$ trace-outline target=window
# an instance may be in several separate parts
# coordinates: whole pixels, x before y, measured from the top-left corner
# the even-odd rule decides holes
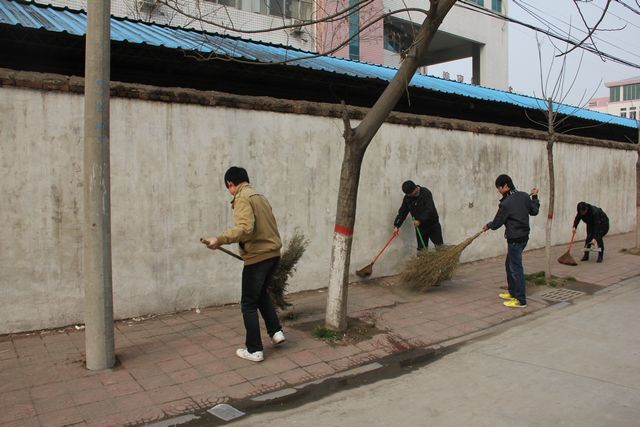
[[[634,119],[636,119],[637,118],[636,113],[636,111],[631,111],[629,114],[629,118]]]
[[[209,0],[215,3],[234,8],[262,14],[296,19],[304,21],[311,20],[313,0]]]
[[[214,0],[215,3],[243,10],[262,14],[302,20],[310,20],[312,12],[312,0]]]
[[[635,84],[625,85],[623,87],[623,92],[624,100],[629,100],[640,99],[640,83]]]
[[[242,0],[242,9],[248,11],[258,13],[265,15],[268,15],[268,2],[264,0]]]
[[[479,5],[484,7],[484,0],[467,0],[471,3],[475,3]]]
[[[620,115],[621,117],[626,118],[627,116],[626,112],[621,112]]]
[[[291,8],[290,10],[291,3],[284,0],[269,0],[269,14],[275,16],[283,16],[289,18],[291,17]]]
[[[611,102],[615,102],[620,101],[620,86],[610,87],[610,100]]]
[[[414,41],[415,37],[419,30],[420,25],[401,19],[390,17],[386,17],[384,20],[383,34],[384,32],[384,49],[394,52],[402,52],[408,49]]]
[[[497,12],[502,13],[502,0],[492,0],[492,7],[491,5],[492,10],[496,11]]]
[[[242,8],[242,0],[213,0],[212,3],[217,3],[224,6],[240,9]]]
[[[222,5],[239,9],[241,8],[241,0],[218,0],[217,2]]]

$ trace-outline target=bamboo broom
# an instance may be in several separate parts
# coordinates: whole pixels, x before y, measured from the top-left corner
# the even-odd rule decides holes
[[[437,247],[435,251],[420,251],[407,262],[400,277],[403,283],[412,289],[423,292],[442,281],[449,279],[452,275],[459,262],[460,256],[464,249],[484,232],[479,230],[479,232],[456,245],[444,246]]]

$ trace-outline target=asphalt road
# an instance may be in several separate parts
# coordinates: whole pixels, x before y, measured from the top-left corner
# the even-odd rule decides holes
[[[284,410],[247,415],[232,423],[233,427],[246,426],[343,426],[562,426],[598,427],[609,426],[640,427],[640,277],[635,277],[595,295],[579,298],[571,305],[540,316],[526,317],[516,325],[471,342],[434,362],[401,376],[338,392],[304,405]]]

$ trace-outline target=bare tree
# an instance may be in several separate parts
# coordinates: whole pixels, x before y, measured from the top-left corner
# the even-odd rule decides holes
[[[552,57],[551,63],[547,71],[543,69],[542,49],[540,41],[537,39],[538,51],[540,83],[542,100],[539,104],[546,120],[544,122],[536,120],[525,112],[530,121],[545,128],[547,132],[547,141],[546,148],[548,164],[548,189],[549,199],[547,213],[547,220],[545,228],[545,281],[550,282],[552,275],[552,265],[551,252],[552,230],[555,208],[555,170],[553,149],[559,133],[568,133],[577,129],[564,127],[565,122],[578,110],[584,107],[595,92],[590,97],[586,97],[584,92],[578,106],[572,107],[564,104],[567,97],[576,83],[583,57],[583,53],[573,76],[570,80],[569,87],[565,88],[567,81],[567,55],[561,55],[562,61],[558,70],[554,71],[555,57]],[[552,87],[549,86],[555,73],[555,80]],[[553,45],[556,52],[562,51],[557,46]]]
[[[341,170],[331,262],[331,269],[325,322],[328,327],[342,332],[347,328],[346,316],[348,280],[353,229],[354,228],[358,188],[363,157],[372,139],[407,88],[411,79],[424,59],[428,48],[436,32],[447,14],[456,2],[455,0],[430,0],[430,8],[413,44],[409,49],[398,71],[378,100],[356,128],[351,128],[347,107],[343,113],[345,148]]]

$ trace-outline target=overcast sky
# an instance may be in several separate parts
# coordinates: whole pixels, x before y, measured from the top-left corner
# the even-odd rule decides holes
[[[568,55],[566,79],[568,83],[577,72],[581,54],[584,52],[578,75],[578,79],[570,92],[566,94],[566,102],[576,105],[583,105],[595,92],[595,96],[608,96],[608,89],[604,86],[604,82],[619,80],[640,76],[640,70],[637,66],[640,62],[640,1],[632,0],[613,0],[600,29],[621,29],[617,31],[598,31],[595,35],[595,41],[598,49],[604,53],[637,65],[633,66],[617,64],[612,60],[603,61],[596,55],[580,49],[575,50]],[[571,31],[572,38],[581,39],[586,35],[584,26],[572,0],[508,0],[508,15],[513,18],[565,36]],[[536,38],[536,34],[533,30],[514,24],[509,24],[509,85],[517,92],[529,95],[542,96]],[[428,72],[441,77],[443,69],[449,71],[451,75],[461,74],[465,75],[465,81],[470,81],[470,59],[430,68]],[[594,0],[587,2],[579,2],[586,19],[591,25],[596,22],[606,4],[606,0]],[[543,68],[545,75],[549,71],[554,49],[546,35],[538,34],[542,48]],[[556,57],[551,74],[553,82],[558,74],[561,59]],[[563,48],[563,43],[554,40],[558,47]],[[621,2],[634,9],[637,13],[624,6]],[[564,85],[568,89],[569,83]]]

